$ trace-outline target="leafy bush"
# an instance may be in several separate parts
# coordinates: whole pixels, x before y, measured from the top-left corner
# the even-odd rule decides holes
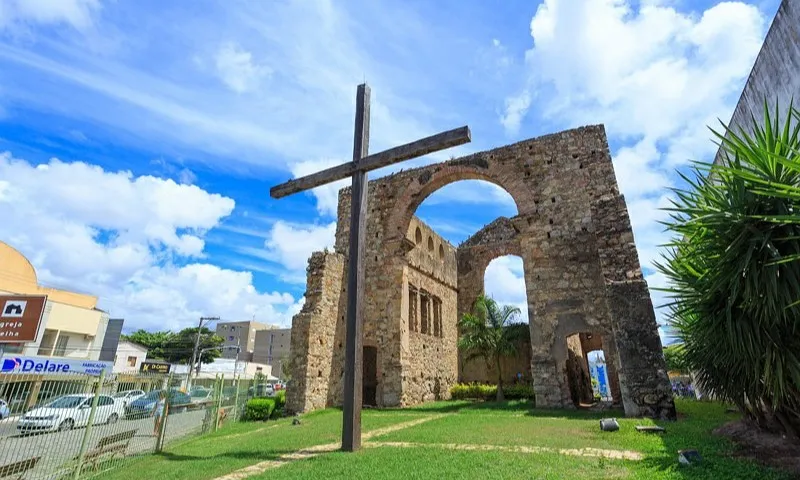
[[[496,398],[497,390],[497,385],[490,385],[474,383],[466,384],[454,384],[450,389],[452,399],[457,400],[471,399],[492,400]],[[532,387],[527,385],[507,385],[503,387],[505,398],[509,400],[520,399],[530,399],[534,398],[534,393]]]
[[[276,403],[276,410],[283,409],[284,406],[286,401],[286,391],[282,389],[283,390],[278,390],[275,394],[274,399]]]
[[[249,421],[265,421],[269,419],[275,409],[276,403],[275,399],[271,398],[253,398],[248,401],[245,406],[244,420]]]
[[[790,106],[788,116],[781,123],[777,105],[772,118],[766,104],[763,123],[755,119],[740,132],[713,133],[721,140],[722,165],[698,164],[692,179],[684,175],[688,188],[677,190],[668,226],[675,236],[659,269],[673,286],[667,290],[672,296],[670,319],[683,343],[679,358],[695,375],[695,381],[705,393],[735,404],[747,415],[762,425],[778,425],[788,433],[800,434],[800,336],[798,332],[800,313],[800,175],[800,111]]]
[[[532,386],[528,385],[509,385],[503,387],[504,394],[506,399],[510,400],[533,399],[534,397],[534,392]]]

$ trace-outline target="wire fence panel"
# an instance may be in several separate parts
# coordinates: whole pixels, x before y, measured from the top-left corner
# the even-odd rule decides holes
[[[185,375],[137,373],[93,377],[75,374],[50,375],[0,374],[0,479],[14,472],[11,477],[32,480],[83,478],[123,465],[129,457],[158,452],[171,442],[213,431],[225,424],[239,419],[253,391],[251,380],[219,375],[215,378],[192,379],[190,386]]]

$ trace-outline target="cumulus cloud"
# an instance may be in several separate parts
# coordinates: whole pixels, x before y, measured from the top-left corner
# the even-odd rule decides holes
[[[0,4],[0,29],[18,24],[34,23],[43,24],[57,24],[64,23],[78,29],[82,29],[91,26],[93,22],[93,17],[101,7],[101,0],[3,0]]]
[[[338,191],[342,188],[350,185],[350,180],[344,179],[315,188],[311,192],[316,199],[317,209],[320,214],[336,218],[338,207]],[[315,173],[340,164],[345,161],[333,159],[320,159],[318,160],[308,160],[296,163],[291,166],[291,172],[295,179]]]
[[[507,98],[505,108],[505,114],[501,116],[501,123],[509,133],[516,133],[519,129],[522,119],[526,115],[531,103],[531,97],[529,91],[525,90],[516,96]]]
[[[305,283],[306,279],[305,270],[308,263],[308,259],[314,251],[319,251],[333,246],[336,228],[336,223],[332,222],[325,225],[313,225],[293,224],[279,220],[273,225],[265,242],[265,257],[282,265],[287,271],[284,280],[290,281],[294,283]]]
[[[225,42],[220,47],[215,56],[214,60],[217,74],[226,86],[237,93],[244,93],[256,89],[262,80],[273,72],[268,66],[255,62],[252,53],[244,49],[235,42]]]
[[[135,177],[129,172],[109,172],[95,166],[79,162],[67,163],[55,159],[36,167],[7,153],[0,155],[0,239],[20,250],[33,262],[42,284],[98,295],[100,308],[109,310],[112,316],[125,318],[128,326],[148,328],[176,328],[190,325],[201,314],[214,314],[230,320],[256,317],[288,325],[289,312],[296,310],[298,302],[289,294],[257,292],[249,272],[237,272],[193,260],[204,255],[204,235],[234,210],[234,200],[192,186],[150,176]]]
[[[273,222],[268,231],[262,235],[264,239],[264,248],[241,246],[235,248],[238,253],[279,265],[280,268],[271,272],[283,281],[295,284],[306,284],[306,269],[309,258],[313,252],[333,248],[335,237],[336,223],[332,222],[325,224],[313,224],[293,223],[282,220],[278,220]]]
[[[699,14],[679,12],[667,2],[645,2],[637,5],[627,0],[545,0],[538,8],[531,22],[532,48],[525,53],[530,77],[523,93],[508,96],[503,124],[511,131],[517,127],[516,117],[535,111],[562,126],[571,127],[591,123],[604,123],[611,140],[620,146],[613,155],[616,174],[622,193],[626,196],[643,267],[649,267],[657,256],[657,245],[666,241],[657,220],[663,215],[654,210],[666,204],[664,187],[672,186],[674,168],[691,159],[711,159],[716,149],[706,125],[717,125],[716,118],[727,121],[760,47],[766,27],[765,18],[755,6],[735,1],[720,2]],[[522,109],[520,99],[529,90],[535,92],[536,104]],[[652,283],[660,284],[659,278],[650,276]]]
[[[487,295],[491,297],[501,305],[508,305],[517,306],[521,311],[518,321],[528,322],[528,314],[526,288],[524,280],[523,262],[520,257],[508,255],[494,259],[487,267],[484,276],[484,289]]]

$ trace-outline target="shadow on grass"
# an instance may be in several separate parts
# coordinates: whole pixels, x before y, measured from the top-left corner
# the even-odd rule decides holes
[[[733,457],[735,445],[726,438],[711,433],[715,428],[724,423],[737,419],[739,414],[725,412],[725,405],[699,401],[675,399],[679,415],[678,420],[673,422],[656,421],[656,423],[666,428],[666,433],[642,433],[642,435],[658,435],[664,447],[664,453],[648,455],[642,462],[651,471],[664,472],[680,478],[695,479],[732,479],[789,480],[791,476],[777,470],[760,466],[752,462]],[[688,466],[678,464],[678,450],[696,449],[703,459],[700,463]]]
[[[258,462],[270,460],[277,460],[280,456],[294,452],[294,450],[274,450],[270,451],[232,451],[209,456],[176,454],[168,452],[154,454],[154,458],[161,458],[169,462],[185,462],[202,461],[222,459],[251,460],[257,460]]]

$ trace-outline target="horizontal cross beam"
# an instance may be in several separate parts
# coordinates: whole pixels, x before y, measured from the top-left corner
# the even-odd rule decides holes
[[[367,172],[381,168],[413,158],[471,142],[471,133],[468,125],[448,131],[444,132],[364,157],[358,164],[350,162],[326,169],[319,172],[289,181],[271,188],[270,193],[272,198],[278,199],[352,176],[357,171]]]

